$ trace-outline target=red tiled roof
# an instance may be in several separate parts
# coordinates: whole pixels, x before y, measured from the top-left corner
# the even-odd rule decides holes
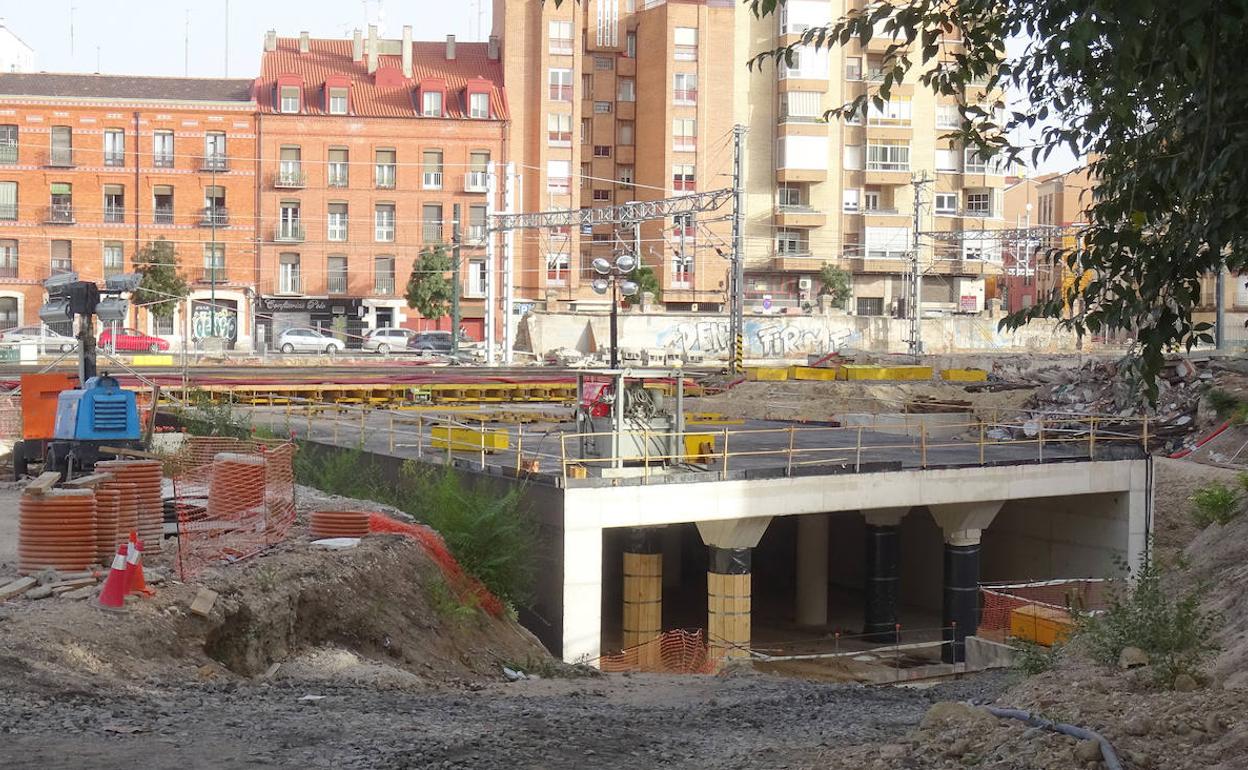
[[[298,38],[279,38],[275,51],[263,53],[261,75],[256,81],[256,99],[261,112],[276,113],[274,86],[279,76],[292,74],[302,77],[304,86],[303,114],[326,115],[323,87],[327,79],[336,75],[349,77],[351,115],[370,117],[419,117],[415,104],[415,91],[420,82],[428,78],[444,78],[447,86],[446,117],[457,119],[466,117],[464,87],[470,80],[484,79],[492,85],[491,112],[494,119],[506,119],[508,115],[506,99],[503,91],[501,62],[488,59],[486,43],[457,43],[455,60],[445,59],[445,42],[413,42],[413,78],[402,78],[401,57],[396,55],[380,55],[378,73],[387,68],[394,70],[386,80],[398,84],[392,87],[377,85],[377,76],[367,74],[367,61],[352,62],[353,41],[349,39],[311,39],[307,54],[300,54]]]

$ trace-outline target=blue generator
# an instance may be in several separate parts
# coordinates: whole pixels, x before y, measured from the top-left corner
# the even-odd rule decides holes
[[[137,448],[141,442],[141,430],[135,393],[122,389],[115,378],[106,374],[87,379],[84,388],[63,391],[59,394],[55,419],[53,439],[49,442],[47,459],[50,469],[61,470],[67,480],[77,472],[90,471],[97,460],[112,456],[112,453],[101,453],[100,448]]]

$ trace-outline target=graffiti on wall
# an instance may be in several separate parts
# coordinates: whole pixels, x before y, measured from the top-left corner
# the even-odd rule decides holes
[[[836,352],[861,336],[852,329],[831,329],[819,323],[789,321],[776,319],[752,320],[745,321],[745,347],[750,357],[781,358]],[[707,320],[681,323],[659,333],[656,342],[661,347],[686,351],[699,351],[708,356],[728,355],[732,345],[729,323],[724,320]]]

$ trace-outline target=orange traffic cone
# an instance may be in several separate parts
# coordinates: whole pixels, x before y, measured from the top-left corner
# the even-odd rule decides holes
[[[146,585],[141,559],[143,551],[142,542],[137,540],[137,534],[132,531],[127,546],[128,552],[126,562],[129,577],[127,594],[139,594],[147,596],[152,596],[155,592]]]
[[[100,607],[114,610],[123,609],[129,580],[126,558],[127,548],[124,544],[118,547],[118,551],[112,563],[110,571],[97,600]]]

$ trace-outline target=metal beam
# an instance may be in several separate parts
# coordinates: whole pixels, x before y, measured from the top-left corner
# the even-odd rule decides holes
[[[536,229],[560,227],[605,225],[631,225],[637,222],[667,218],[680,214],[714,211],[733,200],[734,193],[733,189],[721,189],[647,201],[637,201],[611,206],[515,214],[497,214],[492,216],[489,226],[490,231],[506,231],[518,229]]]

